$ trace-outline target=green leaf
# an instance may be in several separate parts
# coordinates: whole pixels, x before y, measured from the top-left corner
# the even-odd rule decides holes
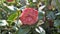
[[[20,27],[20,28],[18,32],[18,34],[26,34],[30,31],[30,27],[26,26],[27,27]]]
[[[8,12],[15,12],[11,10],[6,6],[2,6],[2,10],[3,9]]]
[[[18,11],[14,13],[13,13],[9,16],[7,20],[11,20],[11,21],[15,20],[21,13],[20,10],[18,13]],[[18,14],[19,12],[19,15]]]
[[[9,20],[13,21],[16,16],[17,16],[16,13],[14,13],[10,15],[7,20]]]
[[[12,24],[12,22],[20,16],[21,12],[22,11],[17,11],[13,13],[9,16],[8,17],[7,22],[8,20],[8,23]]]
[[[47,17],[51,19],[55,19],[57,17],[55,16],[53,11],[49,11],[47,15]]]
[[[59,9],[60,9],[60,4],[58,0],[56,0],[56,4]]]
[[[39,19],[43,19],[44,15],[43,13],[39,12],[39,16],[38,14],[39,18]]]
[[[33,1],[32,0],[28,0],[29,3]]]
[[[54,20],[54,26],[58,28],[60,27],[60,20]]]

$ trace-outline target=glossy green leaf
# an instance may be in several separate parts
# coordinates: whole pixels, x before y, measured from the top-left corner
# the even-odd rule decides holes
[[[38,14],[39,18],[39,19],[43,19],[44,15],[43,13],[39,12],[39,16]]]
[[[14,22],[13,21],[17,19],[17,17],[18,19],[21,13],[20,11],[17,11],[13,13],[9,16],[8,16],[7,20],[10,25]]]
[[[60,26],[60,20],[54,20],[54,26],[59,28]]]
[[[20,27],[20,28],[18,32],[18,34],[26,34],[30,31],[30,27],[26,26],[27,27]]]
[[[7,20],[11,20],[12,21],[16,19],[21,13],[20,11],[18,12],[19,11],[12,13],[10,16],[9,15]],[[18,16],[18,14],[19,14],[19,15]]]

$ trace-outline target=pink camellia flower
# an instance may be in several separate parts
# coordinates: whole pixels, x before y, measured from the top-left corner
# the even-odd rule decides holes
[[[14,0],[7,0],[7,2],[12,2]]]
[[[37,23],[38,17],[38,11],[32,8],[27,8],[25,9],[24,9],[20,17],[20,19],[24,25],[32,25],[36,23]]]

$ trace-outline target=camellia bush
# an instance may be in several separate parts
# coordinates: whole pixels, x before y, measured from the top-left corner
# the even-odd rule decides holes
[[[52,0],[0,0],[0,34],[60,34],[60,10],[58,9],[60,9],[59,5],[60,7],[59,3],[60,5],[59,0],[56,0],[55,4],[56,2],[56,6],[52,5],[50,4],[52,4]]]

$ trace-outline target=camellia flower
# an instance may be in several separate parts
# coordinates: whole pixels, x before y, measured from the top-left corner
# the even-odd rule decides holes
[[[28,8],[24,9],[20,17],[20,19],[22,22],[22,24],[27,25],[31,25],[37,23],[38,17],[38,11],[32,8]]]
[[[15,0],[7,0],[7,2],[11,2]]]

